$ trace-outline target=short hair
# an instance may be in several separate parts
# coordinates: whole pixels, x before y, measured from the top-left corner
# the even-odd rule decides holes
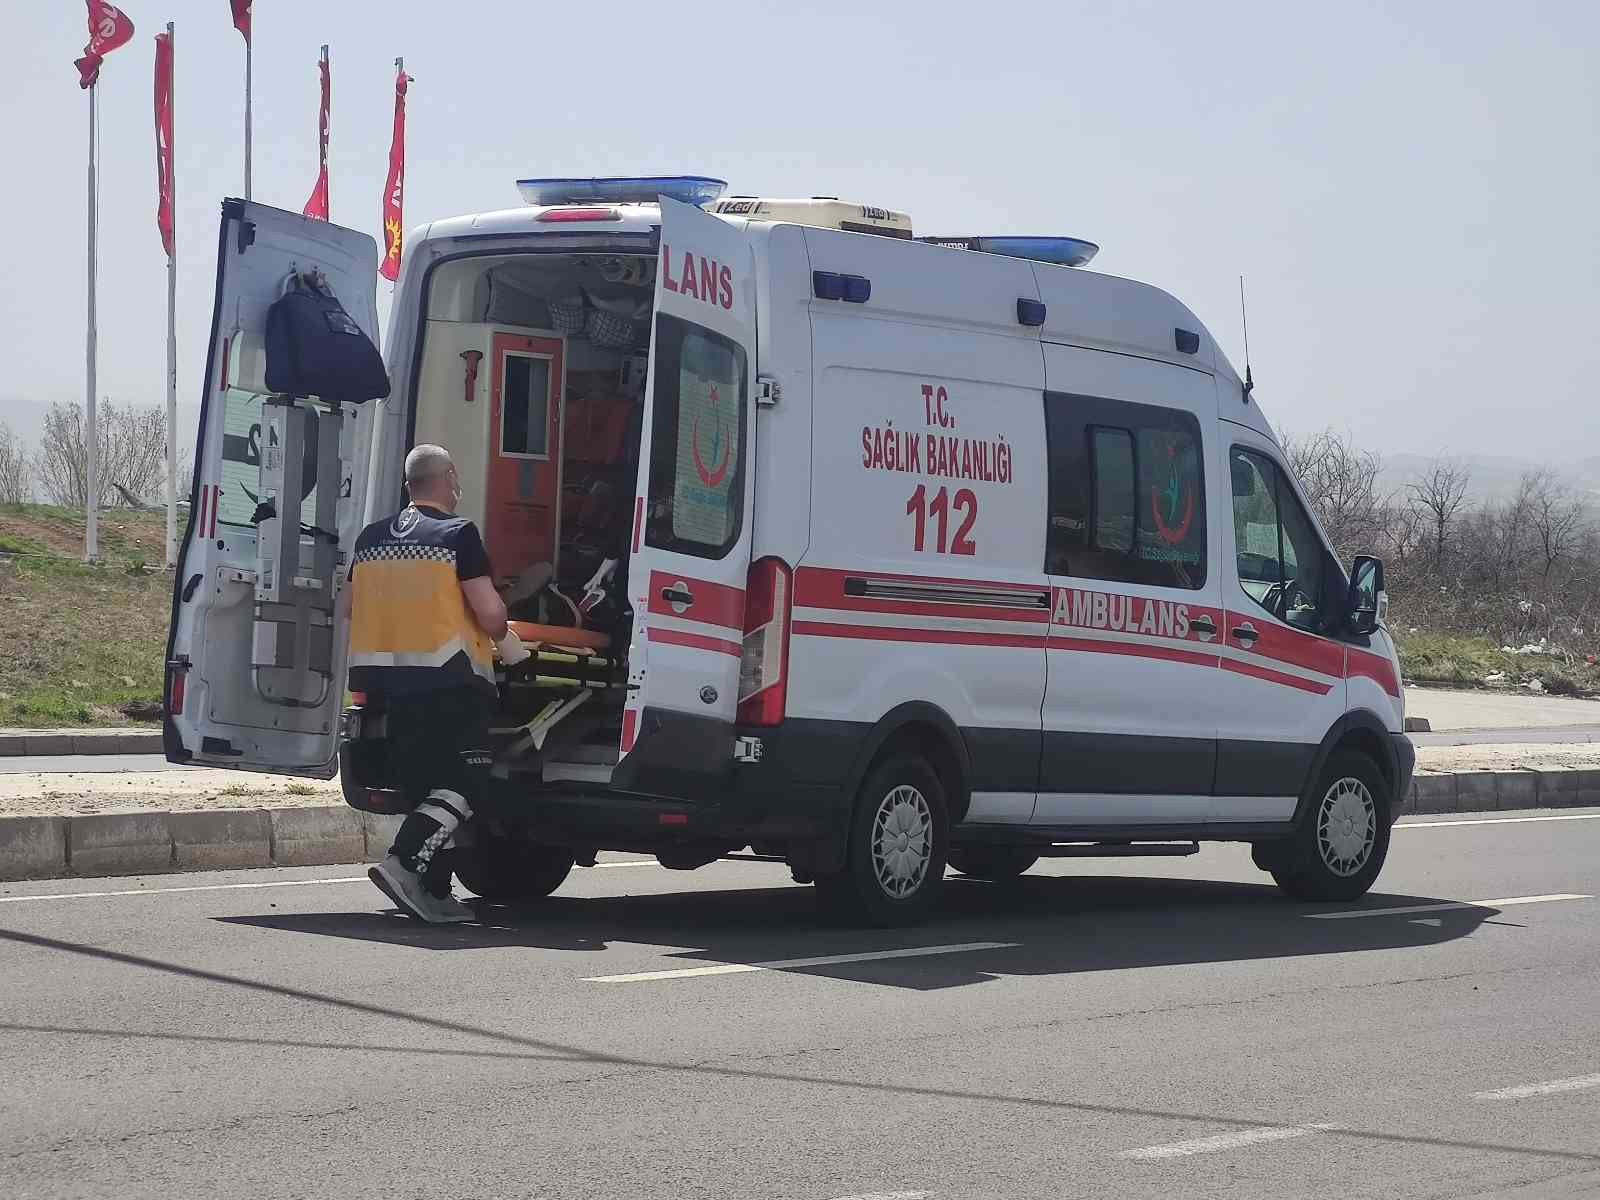
[[[449,451],[442,446],[434,444],[418,444],[407,454],[404,464],[404,479],[408,487],[424,484],[444,474],[454,465]]]

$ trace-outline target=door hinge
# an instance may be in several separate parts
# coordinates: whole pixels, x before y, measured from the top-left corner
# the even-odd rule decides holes
[[[769,376],[758,376],[755,383],[755,396],[758,407],[772,408],[776,406],[781,399],[782,387],[778,380]]]
[[[734,746],[734,758],[736,762],[747,763],[753,763],[761,761],[763,753],[763,743],[759,737],[751,736],[741,736],[736,739]]]

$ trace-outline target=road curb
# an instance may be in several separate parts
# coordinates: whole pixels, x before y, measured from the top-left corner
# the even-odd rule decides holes
[[[0,882],[51,878],[113,876],[251,867],[353,864],[381,860],[400,822],[398,816],[361,813],[342,805],[241,809],[138,812],[73,816],[0,816]],[[1594,770],[1430,773],[1416,776],[1402,808],[1402,815],[1524,810],[1535,808],[1600,807],[1600,771]]]
[[[0,756],[33,756],[158,754],[163,752],[162,733],[158,730],[26,731],[8,730],[0,733]]]

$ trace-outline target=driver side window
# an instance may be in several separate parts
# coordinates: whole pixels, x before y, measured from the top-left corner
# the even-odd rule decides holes
[[[1309,632],[1322,632],[1324,624],[1323,598],[1326,594],[1328,560],[1313,524],[1277,466],[1270,458],[1236,446],[1230,456],[1238,576],[1242,590],[1259,606],[1286,623]]]

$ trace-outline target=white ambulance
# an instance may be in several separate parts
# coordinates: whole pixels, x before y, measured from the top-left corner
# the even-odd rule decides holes
[[[532,659],[501,673],[492,816],[474,822],[457,871],[469,888],[493,900],[544,896],[599,850],[645,851],[682,870],[735,854],[785,861],[831,910],[880,925],[920,918],[937,899],[947,867],[988,880],[1017,876],[1041,857],[1186,854],[1204,840],[1250,842],[1256,863],[1296,898],[1350,901],[1376,878],[1413,765],[1379,562],[1359,557],[1347,575],[1301,497],[1260,407],[1194,314],[1158,288],[1081,269],[1096,247],[1070,239],[915,238],[903,214],[831,200],[724,199],[716,180],[523,180],[524,206],[435,222],[411,234],[389,317],[389,398],[357,407],[269,393],[262,368],[264,314],[292,277],[318,273],[375,341],[377,249],[368,236],[237,199],[225,202],[190,527],[176,581],[167,669],[166,755],[175,762],[330,778],[340,766],[347,801],[366,811],[403,811],[406,782],[385,771],[384,714],[345,691],[344,638],[333,604],[358,529],[403,507],[402,458],[421,441],[447,445]]]

